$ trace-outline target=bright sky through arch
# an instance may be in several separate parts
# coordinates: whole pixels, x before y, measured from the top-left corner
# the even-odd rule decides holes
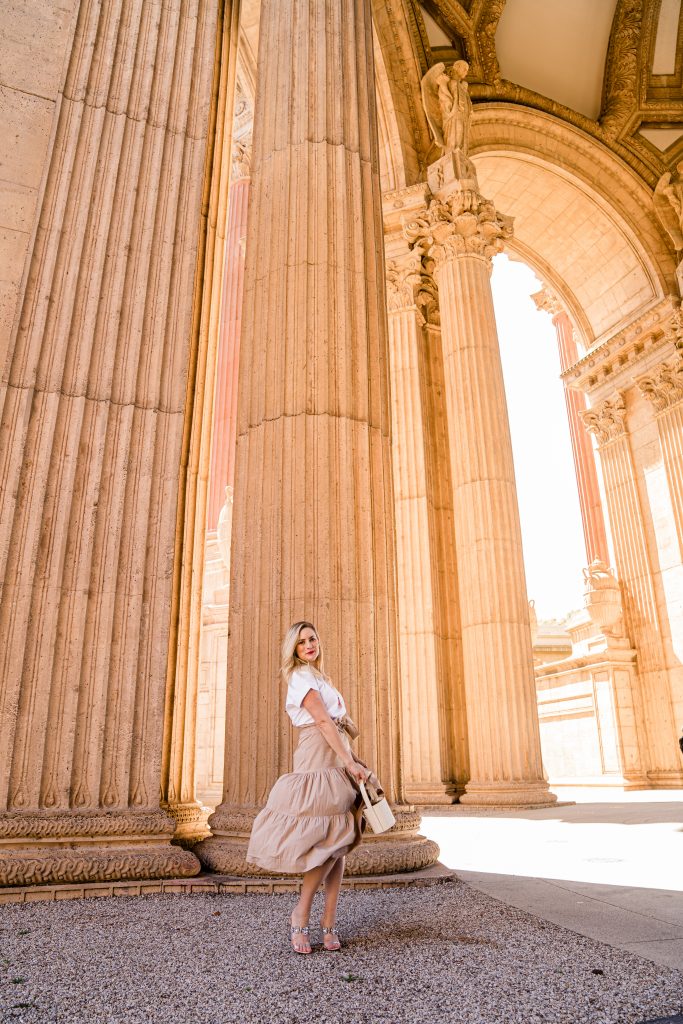
[[[539,312],[530,296],[543,286],[529,267],[500,254],[494,261],[492,287],[500,344],[511,433],[520,512],[528,595],[535,601],[538,618],[563,618],[572,610],[583,606],[583,569],[586,559],[563,387],[559,376],[560,368],[555,331],[548,313]]]

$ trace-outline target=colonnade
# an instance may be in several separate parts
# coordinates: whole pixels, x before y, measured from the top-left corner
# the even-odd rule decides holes
[[[349,860],[352,874],[404,871],[433,864],[439,850],[420,835],[414,803],[460,801],[482,806],[552,804],[541,761],[526,590],[510,439],[490,284],[491,259],[511,235],[512,225],[481,193],[467,154],[446,153],[429,167],[428,182],[389,197],[380,198],[371,17],[369,0],[342,0],[322,11],[318,0],[262,0],[237,408],[211,394],[217,364],[237,357],[217,344],[227,305],[224,224],[228,221],[229,98],[234,90],[236,5],[194,4],[128,11],[107,0],[79,5],[35,240],[0,406],[5,446],[0,544],[4,583],[0,603],[0,884],[182,875],[207,867],[241,875],[250,827],[275,778],[291,764],[291,729],[283,713],[277,644],[292,620],[313,618],[325,643],[327,669],[343,691],[361,731],[360,754],[376,768],[397,815],[395,831],[364,843]],[[205,513],[217,511],[208,471],[233,423],[236,435],[223,800],[210,820],[211,834],[190,852],[169,840],[193,841],[207,833],[194,790],[194,747]],[[601,445],[611,523],[620,570],[630,595],[629,623],[640,654],[643,692],[654,713],[648,739],[654,783],[671,784],[679,777],[666,744],[674,716],[647,541],[631,451],[623,439],[624,401],[618,394],[583,415]],[[679,543],[682,536],[680,362],[639,380],[644,402],[653,401]]]

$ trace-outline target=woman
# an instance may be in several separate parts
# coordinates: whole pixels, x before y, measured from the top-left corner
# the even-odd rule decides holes
[[[290,933],[293,951],[303,954],[311,953],[308,924],[313,897],[324,881],[325,903],[321,921],[324,949],[331,951],[341,949],[335,920],[346,855],[360,842],[362,831],[362,802],[358,788],[359,782],[369,780],[378,789],[377,779],[351,751],[347,732],[356,733],[353,723],[348,719],[343,698],[324,673],[322,649],[316,629],[310,622],[302,621],[291,625],[283,642],[281,675],[287,686],[285,709],[299,733],[293,772],[280,777],[272,789],[266,806],[255,819],[246,860],[270,872],[304,875],[299,900],[292,914]]]

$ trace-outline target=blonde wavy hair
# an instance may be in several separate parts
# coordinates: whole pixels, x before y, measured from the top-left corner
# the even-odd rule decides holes
[[[283,681],[287,685],[291,673],[300,667],[312,667],[324,680],[328,678],[324,671],[323,664],[323,649],[317,629],[311,622],[303,620],[294,623],[289,627],[282,644],[282,658],[280,671]],[[296,650],[300,637],[300,633],[305,628],[312,629],[318,639],[319,651],[318,656],[313,663],[305,662],[297,656]]]

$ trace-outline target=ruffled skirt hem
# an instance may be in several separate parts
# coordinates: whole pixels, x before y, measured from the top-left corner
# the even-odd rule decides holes
[[[294,771],[280,777],[272,788],[266,805],[254,820],[246,860],[261,869],[280,874],[301,874],[321,865],[331,858],[345,856],[360,843],[363,827],[361,797],[350,776],[316,727],[306,727],[300,731],[300,737],[294,760]]]

